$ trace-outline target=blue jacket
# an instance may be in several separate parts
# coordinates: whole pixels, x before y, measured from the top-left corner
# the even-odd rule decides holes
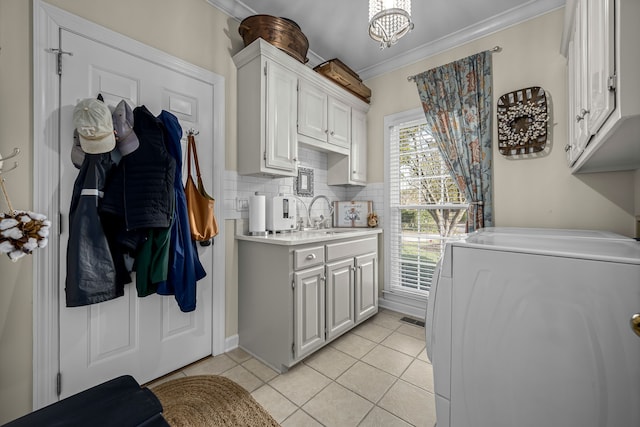
[[[168,152],[176,160],[176,169],[174,182],[175,200],[175,219],[171,225],[170,236],[169,269],[167,281],[159,283],[157,293],[163,295],[174,295],[181,311],[186,312],[196,310],[196,282],[206,276],[206,272],[200,263],[196,246],[196,242],[191,239],[185,194],[182,182],[182,151],[181,147],[182,129],[177,118],[168,111],[163,110],[158,117],[164,126],[165,140]]]

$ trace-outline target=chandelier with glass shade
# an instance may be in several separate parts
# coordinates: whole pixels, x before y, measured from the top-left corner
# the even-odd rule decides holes
[[[376,41],[380,42],[380,49],[388,48],[397,43],[399,39],[413,29],[414,25],[411,19],[411,0],[369,0],[369,36]]]

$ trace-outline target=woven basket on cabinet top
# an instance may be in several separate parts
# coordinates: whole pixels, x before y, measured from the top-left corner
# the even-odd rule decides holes
[[[293,21],[286,18],[275,17],[268,15],[255,15],[245,18],[240,24],[239,29],[239,33],[243,39],[245,47],[252,43],[256,38],[261,38],[285,52],[303,64],[307,62],[308,58],[306,57],[309,45],[307,38],[302,32],[299,26]]]

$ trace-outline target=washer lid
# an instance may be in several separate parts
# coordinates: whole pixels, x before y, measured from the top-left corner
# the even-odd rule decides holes
[[[608,261],[640,265],[640,242],[622,236],[618,237],[597,238],[588,236],[599,233],[580,230],[544,230],[538,229],[501,230],[494,230],[488,229],[479,231],[470,235],[465,239],[450,243],[454,246],[472,247],[489,250],[495,250],[530,253],[544,255]]]

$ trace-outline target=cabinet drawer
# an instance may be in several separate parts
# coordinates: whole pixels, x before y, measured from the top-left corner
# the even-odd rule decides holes
[[[351,257],[370,252],[377,252],[377,236],[368,238],[357,240],[352,240],[344,242],[327,245],[327,261],[330,261],[347,257]]]
[[[315,247],[303,249],[299,249],[294,251],[294,269],[299,270],[305,268],[310,267],[324,263],[324,246]]]

